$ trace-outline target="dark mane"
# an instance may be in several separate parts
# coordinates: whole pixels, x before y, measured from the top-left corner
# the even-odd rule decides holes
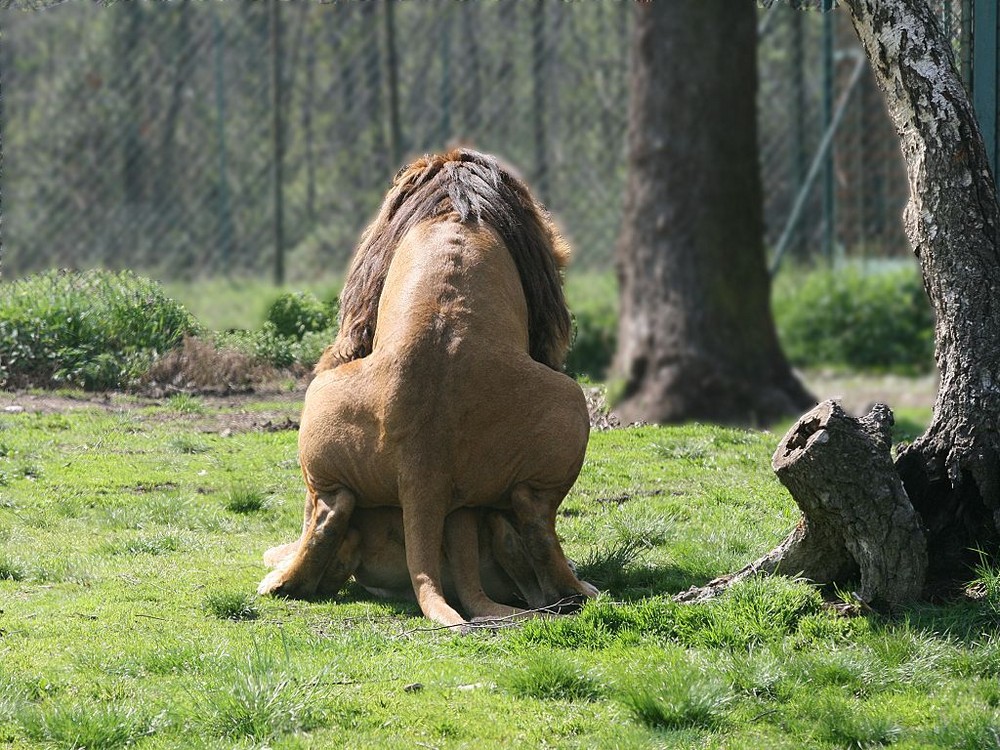
[[[398,173],[374,221],[365,229],[351,264],[340,298],[339,332],[336,340],[324,353],[316,367],[317,373],[371,353],[381,292],[397,246],[407,232],[421,221],[455,215],[462,223],[484,223],[496,231],[513,258],[519,274],[528,309],[529,354],[533,359],[557,370],[561,369],[570,343],[571,322],[562,287],[560,272],[568,260],[569,250],[544,208],[533,199],[524,183],[494,157],[466,149],[456,149],[444,155],[424,156]]]

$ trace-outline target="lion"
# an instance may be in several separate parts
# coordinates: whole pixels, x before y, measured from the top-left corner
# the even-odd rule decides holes
[[[546,603],[522,538],[507,514],[494,510],[464,508],[453,512],[445,526],[460,529],[461,537],[454,539],[455,547],[450,550],[447,542],[442,552],[442,585],[448,602],[459,600],[468,611],[480,610],[476,600],[480,592],[475,592],[472,600],[460,596],[451,573],[452,564],[461,563],[463,546],[477,544],[481,593],[489,600],[510,606],[512,615],[516,617],[520,606],[528,606],[533,613],[565,611],[573,602]],[[355,507],[347,536],[318,583],[315,593],[317,597],[334,598],[351,576],[362,587],[379,598],[402,601],[415,599],[406,560],[403,520],[400,509],[388,507],[367,508]],[[269,549],[263,558],[269,567],[280,567],[292,558],[299,545],[297,541]],[[466,516],[463,520],[455,520],[460,513]]]
[[[557,509],[580,473],[589,434],[589,416],[582,389],[560,370],[570,343],[571,325],[560,278],[570,252],[544,208],[534,200],[524,183],[492,156],[458,148],[446,154],[421,158],[399,172],[374,220],[362,236],[341,295],[340,332],[321,358],[305,397],[299,435],[299,456],[308,495],[301,537],[281,564],[260,583],[259,592],[294,597],[315,596],[330,566],[349,559],[351,519],[355,511],[389,506],[401,509],[407,572],[423,615],[449,627],[465,620],[446,600],[440,552],[446,545],[453,582],[459,598],[473,617],[504,617],[519,611],[481,593],[477,516],[455,510],[492,509],[511,514],[535,573],[543,603],[595,596],[598,590],[578,578],[564,555],[554,528]]]

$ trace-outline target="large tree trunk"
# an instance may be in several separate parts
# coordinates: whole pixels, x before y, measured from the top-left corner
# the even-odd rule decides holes
[[[617,248],[621,309],[615,371],[623,389],[616,410],[624,420],[673,421],[692,419],[762,424],[815,403],[791,372],[778,343],[769,306],[769,279],[765,267],[756,119],[756,13],[751,0],[659,0],[637,5],[632,49],[628,141],[629,174],[622,229]]]
[[[912,194],[904,214],[904,228],[921,265],[925,286],[936,315],[936,359],[941,379],[932,421],[925,434],[899,454],[896,465],[908,494],[926,524],[931,578],[963,576],[976,550],[996,543],[1000,512],[1000,224],[996,190],[971,104],[954,64],[951,48],[928,4],[922,0],[846,0],[854,25],[871,63],[900,137]]]
[[[901,140],[912,195],[904,213],[904,227],[921,265],[925,286],[936,315],[936,358],[941,378],[932,421],[925,434],[899,452],[894,466],[887,463],[887,437],[877,413],[854,430],[831,427],[850,423],[824,404],[802,418],[778,448],[772,465],[803,511],[803,521],[781,546],[742,570],[677,596],[686,602],[713,596],[730,584],[755,572],[802,572],[817,582],[845,584],[860,571],[863,598],[893,606],[968,579],[980,553],[996,553],[1000,530],[1000,207],[983,142],[966,92],[955,69],[950,46],[928,4],[922,0],[845,0]]]

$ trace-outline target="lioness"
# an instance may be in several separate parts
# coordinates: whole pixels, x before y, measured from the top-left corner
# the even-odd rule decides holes
[[[478,552],[479,576],[483,594],[490,600],[513,607],[526,605],[534,609],[546,604],[522,539],[507,516],[501,512],[476,509],[460,509],[446,523],[451,532],[443,550],[442,580],[446,597],[451,601],[463,600],[450,569],[453,564],[461,564],[466,546],[476,545]],[[320,579],[316,591],[317,597],[334,597],[351,576],[364,588],[378,597],[397,600],[411,600],[415,598],[406,561],[402,511],[397,508],[355,508],[345,542]],[[286,564],[296,552],[300,543],[296,542],[269,549],[264,556],[265,563],[277,569]],[[463,606],[472,612],[477,609],[477,601],[462,601]]]

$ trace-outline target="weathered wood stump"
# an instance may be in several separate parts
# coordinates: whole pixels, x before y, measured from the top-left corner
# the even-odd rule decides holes
[[[844,584],[861,579],[857,596],[866,603],[891,609],[919,598],[924,588],[927,566],[926,542],[920,519],[909,500],[890,457],[892,414],[887,406],[877,403],[864,418],[852,418],[834,401],[825,401],[801,417],[785,436],[772,457],[772,467],[804,514],[796,528],[776,549],[741,570],[678,594],[677,601],[700,601],[714,597],[733,584],[757,573],[776,573],[803,577],[818,584]]]

